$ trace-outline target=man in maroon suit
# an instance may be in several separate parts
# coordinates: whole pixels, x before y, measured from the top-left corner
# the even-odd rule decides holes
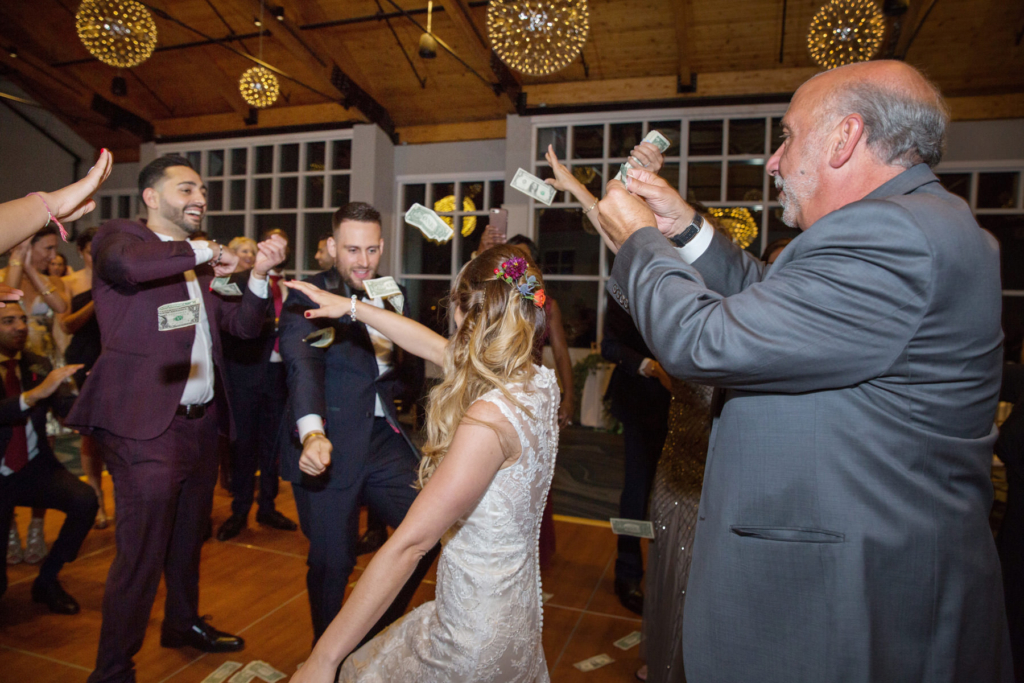
[[[200,177],[184,157],[162,157],[148,164],[139,175],[139,190],[147,208],[147,221],[112,220],[102,226],[91,243],[94,263],[93,296],[104,347],[66,423],[92,435],[103,449],[106,464],[113,478],[118,520],[116,530],[117,553],[107,578],[97,665],[88,681],[135,681],[133,657],[140,649],[162,573],[166,577],[167,593],[161,643],[165,647],[191,646],[210,653],[243,649],[243,639],[216,630],[198,617],[198,573],[203,532],[209,519],[217,470],[216,446],[218,432],[230,433],[231,424],[221,367],[221,329],[243,339],[259,335],[268,304],[267,272],[284,258],[284,242],[277,237],[261,243],[249,283],[241,296],[223,297],[212,289],[212,277],[230,274],[238,258],[223,246],[210,242],[185,240],[199,229],[206,207],[205,188]]]

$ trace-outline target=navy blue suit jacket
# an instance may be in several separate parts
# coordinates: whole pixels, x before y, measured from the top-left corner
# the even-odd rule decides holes
[[[379,375],[375,352],[365,324],[352,321],[347,315],[337,320],[305,319],[304,310],[317,307],[301,292],[293,290],[285,303],[279,325],[280,350],[287,367],[289,400],[281,432],[281,476],[289,481],[313,487],[345,488],[357,479],[368,455],[378,393],[389,423],[409,444],[410,458],[418,459],[418,451],[398,420],[394,405],[395,398],[419,389],[423,380],[423,365],[420,359],[395,347],[392,369]],[[333,446],[331,466],[325,474],[313,479],[303,474],[297,466],[301,450],[296,424],[297,419],[309,414],[318,414],[326,421],[326,433]],[[308,282],[347,297],[352,295],[334,268],[310,277]],[[302,340],[309,334],[328,325],[335,329],[335,341],[326,349],[317,348]],[[407,302],[402,314],[409,315]]]

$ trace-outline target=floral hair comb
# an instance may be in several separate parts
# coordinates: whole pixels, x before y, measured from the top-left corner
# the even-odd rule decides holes
[[[501,263],[499,267],[494,270],[497,279],[501,280],[514,287],[523,299],[531,301],[538,307],[542,307],[547,299],[543,288],[537,288],[538,283],[536,277],[532,275],[528,276],[524,282],[520,283],[527,270],[527,261],[521,257],[514,257]]]

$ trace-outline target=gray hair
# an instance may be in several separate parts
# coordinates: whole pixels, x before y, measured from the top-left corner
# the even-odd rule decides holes
[[[908,168],[922,162],[934,167],[940,162],[945,149],[945,136],[950,117],[948,108],[936,86],[922,76],[931,96],[921,97],[893,83],[861,80],[841,86],[834,91],[826,104],[826,111],[830,120],[853,113],[861,114],[866,129],[868,146],[883,163]]]

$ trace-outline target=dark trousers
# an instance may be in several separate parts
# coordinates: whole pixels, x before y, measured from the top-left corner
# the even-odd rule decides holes
[[[310,541],[308,561],[307,584],[314,630],[314,645],[340,610],[350,575],[356,563],[355,545],[358,540],[359,505],[364,504],[389,526],[398,527],[418,493],[412,486],[416,478],[418,461],[401,435],[395,432],[384,418],[375,418],[367,462],[359,479],[343,489],[310,487],[304,484],[295,484],[293,488],[302,531]],[[368,640],[403,614],[416,589],[440,550],[436,545],[423,559],[392,604],[364,640]]]
[[[643,413],[630,411],[622,416],[625,458],[623,488],[620,499],[620,517],[630,519],[646,519],[648,502],[655,473],[667,435],[667,403],[658,402]],[[640,580],[643,576],[643,567],[640,538],[620,534],[617,543],[617,557],[615,567],[615,578],[625,580]]]
[[[233,497],[232,514],[247,516],[253,504],[257,467],[260,472],[258,497],[256,501],[262,510],[272,511],[279,487],[279,458],[277,446],[277,436],[287,400],[287,387],[284,363],[267,363],[263,369],[263,382],[258,386],[231,391],[231,403],[237,435],[232,445],[232,470],[231,489]]]
[[[74,476],[50,454],[40,454],[31,460],[19,471],[8,476],[0,476],[0,529],[9,530],[14,507],[19,506],[60,510],[67,515],[58,535],[40,569],[40,575],[54,579],[64,564],[75,559],[83,542],[95,521],[98,505],[96,494],[89,486]],[[0,577],[0,596],[4,593],[7,587],[6,563]]]
[[[1017,681],[1024,681],[1024,498],[1024,401],[1024,367],[1008,363],[1004,368],[1000,400],[1014,403],[1014,409],[1002,425],[994,450],[1006,466],[1008,485],[1006,510],[996,541],[1002,567],[1004,590],[1011,645]]]
[[[166,579],[164,629],[179,631],[189,630],[198,618],[199,564],[204,529],[209,519],[217,473],[216,445],[218,428],[215,403],[210,404],[204,417],[198,419],[174,418],[166,432],[153,439],[142,441],[119,437],[100,429],[93,433],[104,452],[104,460],[113,478],[117,514],[116,535],[117,552],[107,578],[103,607],[103,618],[96,666],[88,682],[136,680],[132,659],[142,645],[161,575]]]

